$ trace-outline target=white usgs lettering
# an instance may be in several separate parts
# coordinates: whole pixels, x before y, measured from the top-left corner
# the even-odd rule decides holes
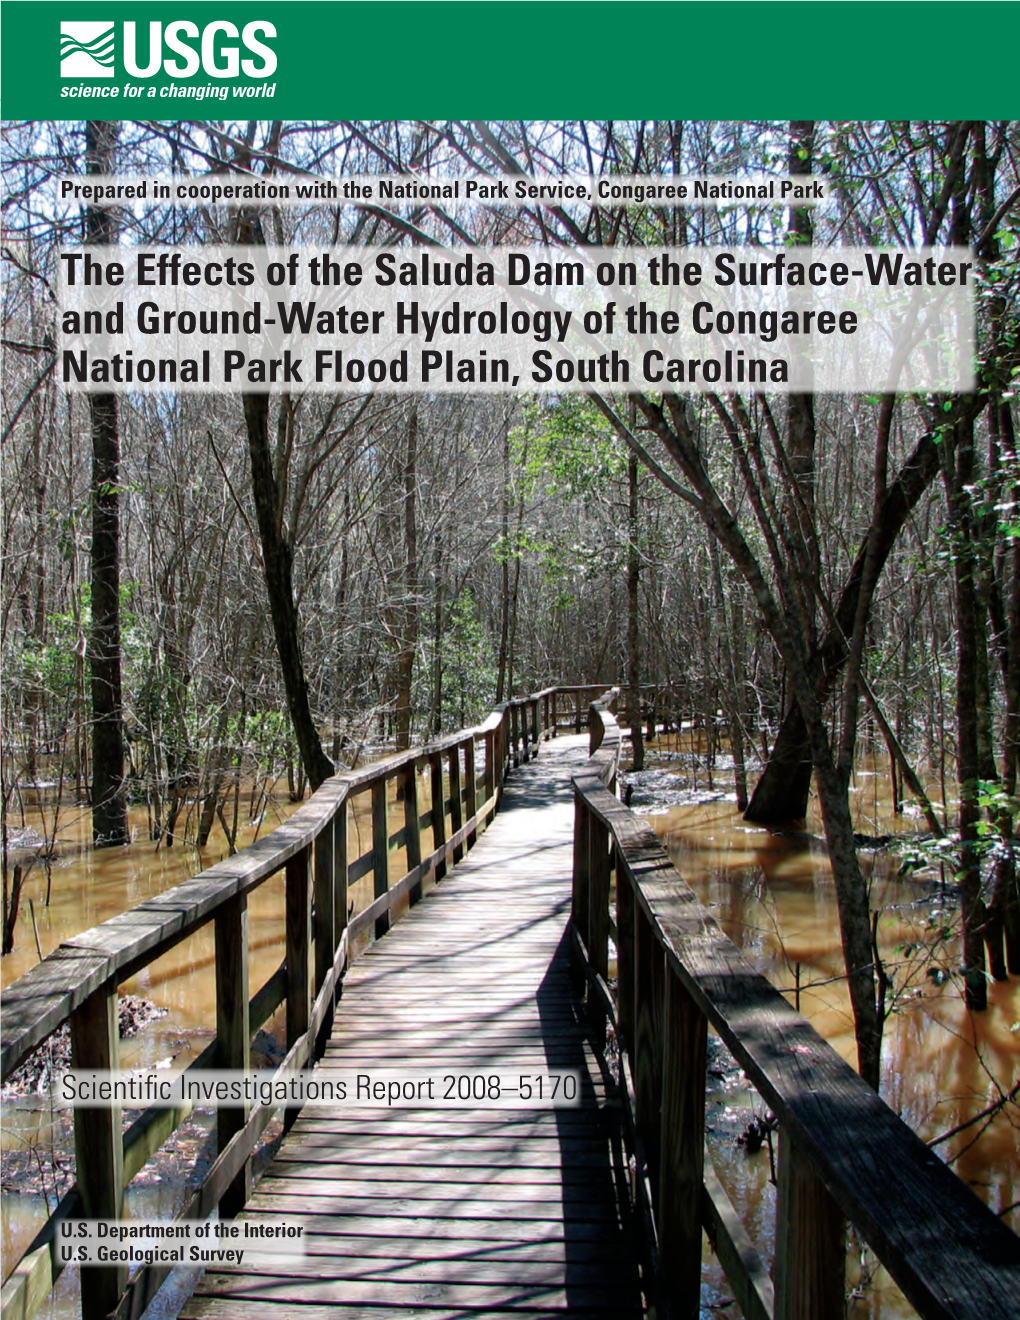
[[[126,74],[138,78],[152,78],[162,69],[172,78],[190,78],[201,69],[210,78],[237,78],[241,72],[252,78],[266,78],[276,72],[277,53],[257,38],[273,39],[277,35],[275,25],[267,21],[248,22],[239,33],[235,24],[224,20],[212,21],[201,30],[194,22],[182,20],[169,23],[164,30],[162,21],[149,22],[147,62],[144,66],[139,63],[138,38],[135,21],[125,21],[123,49]],[[164,46],[179,58],[164,58]],[[255,58],[240,59],[242,48]],[[240,38],[241,45],[230,44]]]

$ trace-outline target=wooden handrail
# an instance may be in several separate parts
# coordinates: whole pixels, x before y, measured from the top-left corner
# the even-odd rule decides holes
[[[705,910],[675,868],[651,827],[622,804],[612,790],[619,767],[621,734],[605,700],[590,706],[591,758],[575,778],[575,843],[573,927],[575,963],[585,975],[590,1016],[597,1031],[609,1012],[621,1044],[621,1079],[631,1115],[650,1215],[656,1229],[660,1313],[687,1319],[699,1315],[702,1228],[707,1229],[744,1315],[760,1320],[842,1320],[844,1313],[845,1218],[855,1225],[924,1320],[1007,1320],[1020,1314],[1020,1240],[914,1133],[750,963]],[[709,1024],[721,1038],[780,1122],[775,1266],[771,1280],[704,1155],[706,1037]],[[615,869],[618,988],[611,996],[607,984],[610,872]]]
[[[449,865],[471,847],[497,810],[508,770],[535,755],[542,740],[555,736],[556,697],[577,698],[576,687],[551,687],[500,705],[482,724],[330,779],[280,827],[242,852],[64,943],[5,991],[0,1048],[0,1076],[3,1080],[64,1022],[70,1022],[73,1063],[81,1068],[117,1068],[117,986],[211,922],[216,932],[217,1034],[191,1067],[246,1068],[253,1033],[286,1001],[289,1050],[275,1077],[279,1079],[312,1063],[325,1046],[340,981],[359,935],[372,927],[381,936],[399,899],[417,902],[425,882],[441,879]],[[119,1109],[74,1110],[78,1178],[3,1284],[2,1320],[31,1320],[63,1265],[53,1247],[58,1223],[69,1216],[120,1218],[126,1184],[191,1111],[185,1105],[173,1110],[148,1109],[122,1135]],[[275,1107],[217,1111],[218,1156],[179,1217],[183,1219],[237,1213],[251,1190],[251,1154]],[[247,907],[249,894],[281,870],[286,872],[286,957],[284,963],[253,995],[248,986]],[[121,1268],[93,1267],[82,1272],[81,1293],[84,1320],[114,1315],[120,1320],[136,1320],[168,1271],[150,1266],[127,1285]],[[359,857],[348,857],[347,821],[351,797],[368,791],[373,799],[372,845]],[[372,870],[376,887],[371,904],[347,922],[347,887]],[[401,786],[404,827],[390,833],[386,789],[392,779]],[[424,816],[418,812],[418,777],[431,775],[432,807]],[[391,852],[405,847],[409,869],[399,878],[390,873]],[[421,857],[421,826],[433,826],[433,851]]]

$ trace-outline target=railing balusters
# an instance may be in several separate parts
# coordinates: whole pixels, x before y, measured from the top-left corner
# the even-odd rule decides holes
[[[118,1219],[123,1217],[124,1191],[123,1142],[121,1131],[121,1106],[113,1105],[103,1108],[80,1108],[75,1111],[74,1124],[76,1175],[84,1217]],[[72,1067],[85,1070],[116,1070],[119,1062],[119,1011],[116,985],[107,985],[95,991],[72,1014],[70,1020]],[[83,1320],[101,1320],[116,1304],[127,1280],[127,1269],[118,1265],[102,1265],[82,1271],[81,1302]]]
[[[247,895],[241,894],[225,903],[215,916],[216,1060],[218,1068],[249,1070],[250,1058],[248,912]],[[219,1208],[222,1219],[237,1215],[251,1195],[252,1182],[251,1163],[249,1158],[221,1198]],[[250,1109],[246,1101],[235,1107],[220,1106],[217,1110],[217,1149],[222,1151],[237,1131],[244,1127]]]

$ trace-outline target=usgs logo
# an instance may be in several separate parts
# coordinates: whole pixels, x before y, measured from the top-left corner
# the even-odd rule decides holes
[[[165,24],[156,20],[148,23],[148,33],[139,32],[134,20],[122,23],[122,61],[125,74],[141,80],[157,76],[161,71],[173,79],[191,78],[201,70],[210,78],[229,79],[244,74],[250,78],[269,78],[277,69],[277,53],[264,42],[276,39],[276,25],[267,21],[252,21],[239,28],[227,20],[212,21],[200,29],[194,22],[183,20]],[[89,22],[61,22],[61,78],[114,78],[115,23],[93,21]]]

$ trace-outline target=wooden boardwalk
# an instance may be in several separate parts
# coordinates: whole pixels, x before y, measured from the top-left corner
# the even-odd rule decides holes
[[[545,743],[538,759],[514,772],[506,786],[503,807],[479,843],[451,874],[352,967],[322,1067],[352,1069],[375,1067],[496,1068],[525,1072],[570,1068],[582,1073],[582,1107],[537,1110],[307,1108],[295,1123],[241,1218],[287,1218],[308,1224],[308,1255],[300,1267],[209,1271],[182,1313],[186,1320],[270,1320],[285,1313],[313,1320],[327,1309],[367,1320],[451,1320],[455,1317],[641,1316],[637,1235],[626,1210],[627,1164],[619,1133],[619,1109],[607,1096],[579,1020],[568,980],[566,930],[569,915],[573,810],[569,773],[587,758],[587,736]]]

